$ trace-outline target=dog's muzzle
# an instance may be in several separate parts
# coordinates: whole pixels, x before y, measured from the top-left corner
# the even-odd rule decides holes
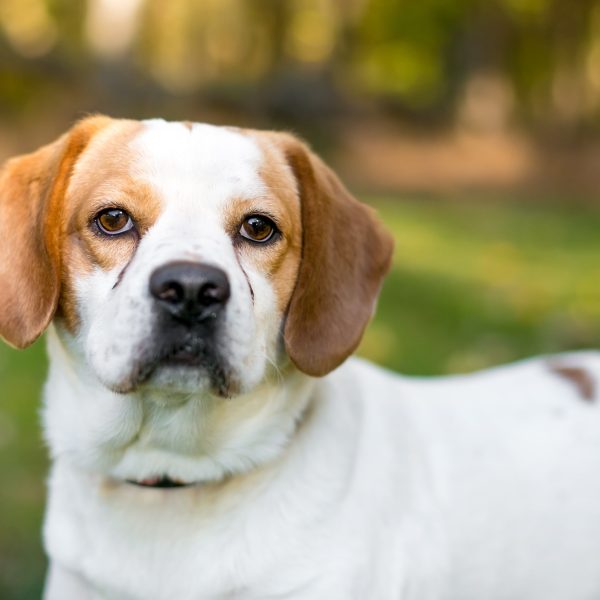
[[[155,321],[152,343],[145,348],[139,362],[139,367],[133,378],[136,384],[146,381],[161,367],[176,367],[191,368],[205,372],[210,379],[212,388],[220,395],[227,396],[229,392],[229,378],[226,360],[222,353],[220,341],[226,308],[231,293],[228,275],[220,268],[202,263],[179,261],[161,265],[150,275],[149,290],[154,306]]]

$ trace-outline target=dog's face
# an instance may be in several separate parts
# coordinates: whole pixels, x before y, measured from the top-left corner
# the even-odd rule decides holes
[[[368,209],[352,198],[329,169],[299,141],[290,135],[184,123],[140,122],[91,117],[79,123],[55,143],[6,164],[0,177],[0,286],[0,335],[19,348],[33,342],[54,318],[63,348],[78,376],[124,396],[146,392],[166,398],[196,395],[218,398],[248,394],[275,372],[298,369],[310,375],[323,375],[341,363],[358,345],[389,263],[392,244]]]
[[[294,288],[300,260],[302,230],[297,182],[277,149],[259,136],[206,125],[169,124],[158,121],[143,123],[119,123],[98,134],[74,166],[67,196],[71,231],[61,252],[65,271],[61,306],[69,329],[78,333],[77,341],[89,365],[104,385],[117,392],[131,392],[142,386],[184,393],[206,390],[226,397],[249,391],[265,377],[265,368],[282,364],[279,337],[280,325]]]

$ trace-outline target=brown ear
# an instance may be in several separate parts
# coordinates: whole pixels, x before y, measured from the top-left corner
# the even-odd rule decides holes
[[[339,366],[356,348],[373,313],[383,279],[390,266],[394,241],[377,220],[373,210],[357,201],[346,189],[334,173],[302,143],[292,136],[283,135],[281,138],[288,161],[297,179],[300,193],[303,235],[302,257],[297,280],[289,306],[284,331],[285,346],[289,356],[300,370],[312,376],[322,376]]]
[[[69,132],[53,143],[43,147],[33,153],[9,160],[0,171],[0,336],[13,346],[23,348],[34,342],[47,327],[56,310],[60,289],[60,247],[65,225],[64,221],[63,200],[74,163],[87,144],[93,133],[110,120],[104,117],[91,117],[80,122]]]

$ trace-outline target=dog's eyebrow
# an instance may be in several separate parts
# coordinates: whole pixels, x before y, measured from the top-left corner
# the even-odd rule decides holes
[[[557,363],[550,363],[549,366],[551,372],[568,380],[575,385],[578,392],[582,398],[588,401],[593,401],[595,398],[595,382],[593,377],[588,371],[581,367],[568,365]]]

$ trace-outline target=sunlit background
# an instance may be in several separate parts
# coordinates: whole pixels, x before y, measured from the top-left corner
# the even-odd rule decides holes
[[[358,197],[375,205],[398,241],[394,267],[383,292],[379,312],[366,336],[360,352],[380,363],[410,374],[462,373],[535,354],[600,346],[600,1],[594,0],[21,0],[0,0],[0,160],[52,140],[79,117],[94,112],[137,118],[157,116],[291,130],[305,137],[335,167]],[[43,342],[22,354],[0,346],[0,599],[9,600],[39,598],[45,565],[39,539],[47,464],[36,417],[45,367]]]

